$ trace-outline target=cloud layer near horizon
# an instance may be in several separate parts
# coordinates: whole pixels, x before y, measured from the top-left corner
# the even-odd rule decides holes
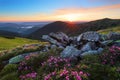
[[[78,7],[74,8],[71,8],[57,9],[54,11],[48,14],[46,13],[40,13],[29,15],[20,16],[22,15],[13,16],[15,15],[11,16],[0,16],[0,21],[53,21],[60,20],[64,21],[68,20],[67,18],[68,14],[70,17],[71,15],[74,16],[76,22],[77,21],[86,21],[98,19],[107,17],[110,18],[114,18],[119,19],[120,17],[120,4],[116,4],[116,5],[103,6],[99,7],[86,8],[82,7],[84,8],[76,8]],[[93,1],[97,1],[95,0],[90,0]]]

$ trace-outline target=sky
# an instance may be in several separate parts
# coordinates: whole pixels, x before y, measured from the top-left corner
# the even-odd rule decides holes
[[[59,20],[64,21],[89,21],[98,19],[107,18],[120,19],[120,0],[0,0],[0,22],[13,22],[11,21],[17,22],[21,22],[38,21],[55,21]]]

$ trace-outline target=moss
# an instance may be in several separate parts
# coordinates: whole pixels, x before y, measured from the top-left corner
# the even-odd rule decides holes
[[[1,77],[12,72],[17,71],[17,64],[9,64],[5,66],[0,73],[0,77]]]
[[[10,73],[2,77],[0,80],[20,80],[16,72],[11,72],[13,73]]]

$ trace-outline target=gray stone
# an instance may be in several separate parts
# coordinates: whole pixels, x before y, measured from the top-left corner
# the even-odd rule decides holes
[[[120,33],[114,32],[110,32],[107,36],[109,40],[120,40]]]
[[[103,53],[101,52],[105,49],[102,48],[97,49],[99,50],[93,50],[87,51],[81,54],[82,57],[87,55],[91,55],[98,54]]]
[[[78,42],[82,40],[82,38],[83,34],[82,34],[78,36],[77,40]]]
[[[108,40],[108,39],[107,35],[101,34],[100,35],[100,40],[103,41]]]
[[[72,46],[67,46],[61,53],[61,57],[66,58],[75,57],[80,56],[81,52],[81,51],[77,49]]]
[[[96,42],[100,40],[100,34],[94,31],[91,31],[83,33],[80,35],[79,36],[77,39],[77,41],[85,40],[90,41],[96,41]]]
[[[89,42],[84,45],[83,46],[81,49],[82,53],[83,52],[91,50],[94,50],[96,46],[94,42]]]
[[[51,33],[48,35],[59,42],[66,44],[69,43],[69,37],[65,34],[61,32],[56,32],[58,33]]]
[[[114,41],[112,40],[107,40],[102,42],[101,43],[101,44],[106,46],[112,43]]]
[[[104,49],[102,48],[98,48],[97,52],[98,50],[98,54],[102,53]]]
[[[10,59],[9,60],[9,64],[15,64],[20,62],[24,60],[26,56],[38,56],[39,52],[33,52],[31,53],[26,53],[19,55],[16,56]]]
[[[90,50],[92,51],[87,51],[81,54],[82,57],[88,55],[98,54],[98,51],[96,50]]]
[[[53,44],[60,46],[62,46],[62,44],[58,42],[56,42],[58,41],[54,39],[47,35],[43,35],[42,38],[43,39],[48,41]]]
[[[51,49],[56,48],[58,46],[54,45],[51,45]]]
[[[13,64],[18,63],[24,60],[24,56],[20,55],[14,57],[10,59],[9,60],[9,64]]]

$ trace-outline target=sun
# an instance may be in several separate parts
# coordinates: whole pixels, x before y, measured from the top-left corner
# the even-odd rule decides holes
[[[63,14],[65,15],[60,15],[56,17],[60,20],[67,21],[68,21],[72,22],[77,21],[80,19],[81,15],[79,14]]]
[[[70,22],[77,21],[79,19],[79,15],[77,14],[67,14],[65,15],[64,16],[65,20],[70,21]]]

